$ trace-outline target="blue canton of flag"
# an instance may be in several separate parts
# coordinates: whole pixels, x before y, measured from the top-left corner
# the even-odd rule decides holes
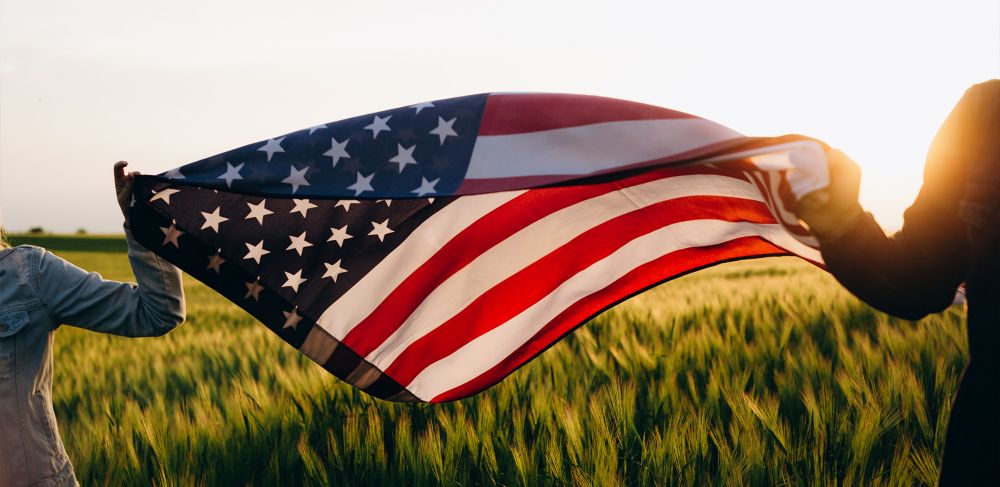
[[[418,104],[312,127],[222,153],[160,175],[179,183],[256,194],[298,196],[404,198],[450,194],[459,187],[467,170],[487,96],[480,94]]]

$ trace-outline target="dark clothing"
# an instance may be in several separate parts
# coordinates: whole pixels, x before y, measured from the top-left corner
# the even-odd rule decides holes
[[[872,306],[893,315],[914,320],[949,307],[960,283],[965,281],[968,310],[969,363],[963,375],[949,421],[940,485],[975,485],[1000,483],[1000,310],[1000,152],[1000,79],[971,87],[942,126],[932,144],[926,162],[923,187],[913,205],[905,211],[903,230],[888,238],[869,214],[865,214],[843,235],[832,241],[821,242],[823,257],[831,273],[850,291]]]

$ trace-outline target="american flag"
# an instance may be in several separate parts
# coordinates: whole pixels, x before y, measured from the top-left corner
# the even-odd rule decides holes
[[[635,294],[684,273],[733,259],[794,254],[821,265],[816,243],[789,210],[797,196],[826,184],[822,144],[804,137],[751,138],[707,120],[673,110],[615,99],[577,95],[492,93],[428,102],[311,127],[232,150],[158,175],[138,177],[131,212],[132,232],[141,243],[242,307],[283,339],[339,378],[376,397],[395,401],[440,402],[463,398],[490,387],[598,313]]]

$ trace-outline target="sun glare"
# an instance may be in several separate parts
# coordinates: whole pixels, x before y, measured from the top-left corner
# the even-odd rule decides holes
[[[442,2],[431,5],[378,2],[338,5],[318,1],[274,16],[269,7],[220,2],[204,5],[181,1],[153,12],[142,4],[115,1],[93,5],[71,2],[4,2],[0,22],[0,205],[8,228],[15,231],[38,225],[57,231],[119,231],[108,166],[123,158],[145,173],[164,171],[247,143],[316,124],[417,102],[488,91],[544,91],[594,94],[646,102],[699,115],[750,135],[805,134],[842,148],[864,168],[861,200],[889,230],[900,227],[902,212],[919,190],[924,155],[936,128],[967,86],[1000,74],[1000,5],[995,2],[912,3],[847,1],[821,5],[810,2],[637,4],[622,8],[584,2],[512,4]],[[39,197],[30,182],[43,180],[51,194],[75,195],[73,208]],[[368,27],[376,17],[381,25],[375,32]]]

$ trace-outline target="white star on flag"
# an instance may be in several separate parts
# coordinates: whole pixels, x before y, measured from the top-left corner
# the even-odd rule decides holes
[[[231,184],[233,180],[243,180],[242,176],[240,175],[240,171],[245,163],[241,163],[236,166],[231,165],[229,162],[226,162],[227,170],[221,175],[216,179],[222,179],[226,181],[227,187],[231,188]]]
[[[425,178],[421,177],[421,185],[417,188],[410,192],[420,197],[429,194],[436,193],[435,185],[440,181],[440,178],[434,179],[433,181],[429,181]]]
[[[442,146],[448,136],[457,136],[458,134],[454,131],[453,126],[458,117],[454,117],[446,122],[442,117],[438,117],[438,126],[429,132],[431,134],[438,135]]]
[[[185,179],[186,177],[180,172],[179,168],[175,168],[168,171],[164,173],[164,177],[165,176],[172,179]]]
[[[328,128],[326,124],[322,124],[311,127],[308,128],[308,135],[312,135],[315,131]]]
[[[221,257],[220,253],[217,253],[211,256],[210,256],[208,265],[205,270],[214,270],[218,275],[220,272],[220,265],[225,262],[225,259]]]
[[[331,138],[331,148],[322,154],[325,156],[332,158],[332,167],[335,167],[341,158],[349,158],[350,154],[346,151],[346,147],[350,140],[349,138],[345,139],[342,143],[335,138]]]
[[[347,272],[344,268],[341,267],[341,259],[338,259],[334,264],[326,263],[323,264],[326,266],[326,271],[323,276],[324,278],[328,277],[332,279],[335,284],[339,275],[339,274]]]
[[[356,204],[360,204],[360,201],[356,200],[338,200],[338,201],[335,205],[335,207],[342,207],[346,210],[344,211],[349,211],[351,205]]]
[[[305,240],[306,234],[303,230],[302,234],[297,237],[293,236],[289,236],[291,243],[285,250],[296,250],[299,256],[301,256],[305,248],[313,245]]]
[[[305,177],[306,172],[310,169],[308,165],[300,170],[296,169],[294,166],[290,166],[290,175],[286,178],[282,180],[282,183],[288,184],[292,186],[292,194],[296,193],[300,186],[309,186],[310,184]]]
[[[355,191],[355,196],[361,195],[360,194],[365,191],[375,191],[371,184],[372,179],[375,175],[374,171],[370,176],[363,176],[360,171],[356,173],[356,182],[346,188]]]
[[[178,240],[179,236],[183,235],[184,233],[176,228],[175,223],[177,222],[172,222],[169,227],[160,227],[160,230],[164,233],[165,237],[161,245],[165,246],[168,242],[172,244],[177,248],[179,248],[179,244]]]
[[[267,162],[270,162],[274,153],[284,152],[284,149],[280,146],[285,137],[279,137],[281,138],[271,139],[266,142],[265,145],[257,149],[258,151],[262,151],[267,153]]]
[[[391,128],[387,124],[392,115],[382,118],[377,115],[374,115],[374,119],[372,123],[364,127],[365,130],[371,130],[373,133],[373,139],[377,139],[378,136],[381,131],[391,131]]]
[[[293,199],[294,206],[289,213],[294,213],[298,212],[305,218],[309,209],[315,208],[318,206],[311,203],[309,199]]]
[[[415,144],[408,148],[406,148],[401,144],[397,144],[397,148],[398,154],[389,160],[389,162],[393,162],[398,164],[398,172],[401,173],[407,164],[412,164],[417,165],[417,161],[413,158],[413,151],[417,148]]]
[[[249,243],[245,243],[248,250],[247,254],[244,258],[244,260],[249,259],[253,259],[259,265],[261,261],[261,258],[265,255],[270,253],[270,251],[263,249],[263,239],[258,244],[254,245],[250,245]]]
[[[376,236],[379,238],[380,242],[384,241],[384,237],[390,233],[395,232],[389,228],[387,224],[389,219],[385,219],[382,223],[377,223],[373,221],[371,222],[373,229],[368,235],[372,236]]]
[[[205,219],[205,221],[201,227],[201,229],[212,228],[217,234],[219,231],[219,224],[223,222],[228,221],[228,218],[220,216],[220,211],[221,207],[217,207],[212,213],[200,212]]]
[[[172,188],[168,188],[154,194],[149,201],[150,203],[159,200],[163,200],[166,204],[170,204],[170,198],[172,195],[181,192],[177,189]]]
[[[247,293],[243,299],[248,299],[252,297],[254,300],[259,302],[259,294],[263,287],[259,283],[259,281],[254,281],[245,283],[247,288]]]
[[[265,207],[266,200],[262,200],[259,204],[255,205],[252,203],[247,203],[250,209],[249,213],[244,219],[249,219],[253,218],[257,219],[262,226],[264,217],[274,213]]]
[[[424,102],[409,106],[409,108],[414,108],[415,110],[415,114],[419,114],[422,109],[427,108],[433,108],[434,104],[431,102]]]
[[[286,282],[281,287],[288,287],[292,288],[293,292],[298,292],[298,288],[301,284],[307,280],[307,279],[301,277],[301,269],[293,274],[288,272],[284,272],[286,276]]]
[[[286,320],[282,328],[284,329],[290,327],[296,330],[298,324],[302,318],[297,312],[297,307],[294,307],[291,312],[287,312],[283,311]]]
[[[327,241],[328,242],[333,241],[337,242],[338,246],[343,247],[343,241],[347,239],[354,238],[348,234],[346,230],[348,225],[345,225],[338,229],[333,227],[330,228],[332,235]]]

